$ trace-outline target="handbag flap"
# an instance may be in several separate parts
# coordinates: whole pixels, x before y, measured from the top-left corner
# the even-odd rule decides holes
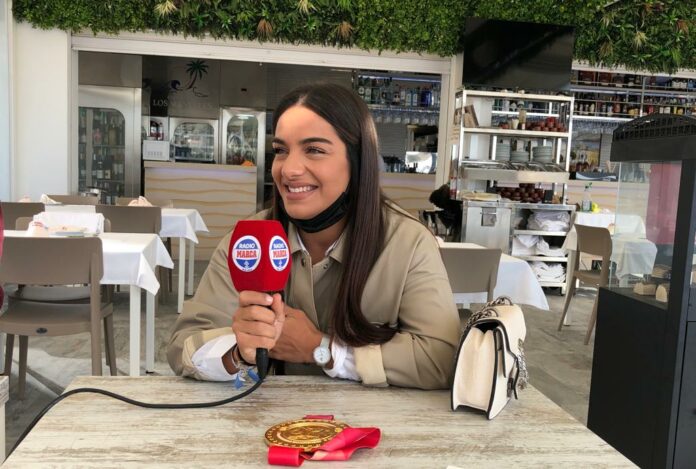
[[[519,344],[520,340],[524,342],[526,335],[526,327],[523,313],[520,307],[516,305],[497,305],[492,307],[496,310],[498,316],[494,318],[489,319],[496,320],[504,327],[506,338],[508,342],[509,349],[516,355],[520,355]]]

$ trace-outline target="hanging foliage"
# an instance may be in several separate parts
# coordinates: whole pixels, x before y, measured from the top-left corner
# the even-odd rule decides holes
[[[357,0],[103,0],[13,0],[14,18],[42,28],[57,28],[73,32],[87,30],[116,34],[122,31],[156,31],[199,37],[206,35],[221,38],[354,47],[371,50],[411,51],[449,56],[461,50],[464,25],[467,16],[571,25],[576,27],[575,57],[596,64],[671,73],[680,68],[696,69],[696,0]]]

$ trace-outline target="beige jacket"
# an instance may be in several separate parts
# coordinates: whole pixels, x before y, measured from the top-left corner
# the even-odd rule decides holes
[[[454,356],[459,337],[460,323],[447,276],[435,238],[424,226],[409,216],[387,209],[385,245],[367,280],[361,303],[363,314],[373,324],[387,324],[398,329],[393,338],[385,344],[353,348],[356,370],[363,384],[377,386],[393,385],[429,389],[446,388],[451,380]],[[231,282],[227,261],[230,233],[219,244],[193,298],[185,303],[168,346],[168,361],[177,374],[202,379],[192,361],[192,356],[202,345],[216,337],[231,333],[232,314],[237,308],[238,296]],[[313,266],[308,253],[300,248],[295,227],[290,223],[288,234],[292,256],[292,269],[285,296],[287,304],[304,312],[321,331],[328,333],[332,304],[341,279],[343,258],[360,253],[344,253],[342,237],[327,258]],[[286,373],[294,374],[322,372],[316,365],[286,364]],[[267,212],[261,212],[253,218],[265,218]]]

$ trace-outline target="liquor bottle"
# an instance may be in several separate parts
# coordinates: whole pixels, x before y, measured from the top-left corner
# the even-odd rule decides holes
[[[421,103],[420,103],[422,107],[430,107],[431,103],[432,93],[429,87],[424,87],[422,91],[421,92]]]
[[[360,98],[364,100],[365,89],[364,84],[363,78],[359,77],[358,80],[358,94]]]
[[[101,159],[99,159],[97,163],[96,178],[99,179],[103,179],[104,175],[103,170],[103,164]]]
[[[392,104],[397,106],[400,105],[400,92],[399,85],[395,85],[394,90],[392,94]]]
[[[416,88],[412,90],[412,93],[411,106],[416,107],[420,106],[419,105],[420,91],[420,87],[416,87]]]
[[[400,101],[401,105],[406,105],[407,93],[407,91],[405,87],[401,87],[400,92]]]
[[[102,143],[102,137],[101,130],[98,128],[96,128],[93,133],[93,143],[96,145],[101,145]]]

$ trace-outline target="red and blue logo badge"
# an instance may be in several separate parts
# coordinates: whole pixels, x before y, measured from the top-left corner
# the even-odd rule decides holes
[[[261,257],[261,249],[259,241],[255,237],[247,235],[240,238],[233,247],[232,254],[232,258],[235,266],[244,272],[249,272],[255,270],[260,263]]]
[[[283,238],[279,236],[274,236],[271,240],[269,248],[270,260],[273,267],[276,271],[283,271],[288,266],[289,260],[289,249],[287,244]]]

